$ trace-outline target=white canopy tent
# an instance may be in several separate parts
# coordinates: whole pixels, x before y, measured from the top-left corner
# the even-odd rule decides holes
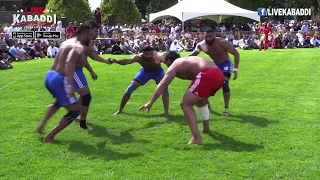
[[[165,18],[171,17],[175,17],[182,21],[183,23],[188,20],[199,17],[202,17],[213,20],[217,22],[221,22],[221,21],[229,16],[237,16],[246,17],[260,22],[260,17],[256,11],[252,11],[240,8],[234,5],[223,0],[179,0],[179,3],[163,11],[156,13],[152,13],[149,17],[150,22]]]

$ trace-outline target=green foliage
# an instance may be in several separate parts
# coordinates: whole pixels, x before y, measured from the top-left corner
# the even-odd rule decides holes
[[[158,12],[166,9],[169,8],[178,3],[178,0],[150,0],[150,4],[149,6],[152,14],[153,13]]]
[[[118,23],[125,24],[140,23],[141,21],[141,15],[138,9],[133,0],[102,0],[100,7],[102,15],[102,20],[105,24],[106,23],[108,19],[108,15],[111,14],[115,15]]]
[[[67,17],[69,21],[73,22],[74,21],[81,22],[85,22],[92,19],[92,16],[90,8],[87,0],[49,0],[48,4],[46,6],[46,10],[53,10],[52,14],[57,14],[57,18],[59,19],[62,17]],[[50,14],[52,13],[47,13]]]

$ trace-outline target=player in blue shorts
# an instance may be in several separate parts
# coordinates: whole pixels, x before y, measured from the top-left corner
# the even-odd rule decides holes
[[[114,63],[121,65],[126,65],[134,63],[139,63],[142,67],[133,79],[131,83],[124,94],[122,98],[120,106],[118,111],[113,114],[117,115],[122,113],[124,108],[126,104],[129,100],[131,96],[131,95],[139,86],[143,86],[144,85],[150,80],[154,80],[157,84],[161,81],[164,76],[164,71],[161,66],[161,62],[165,62],[164,56],[159,53],[155,52],[155,51],[151,46],[147,46],[143,48],[143,53],[140,55],[136,55],[131,58],[132,59],[113,60],[113,64]],[[168,89],[166,89],[162,95],[163,104],[164,106],[165,115],[169,120],[169,96]]]
[[[91,95],[90,90],[89,90],[87,81],[83,72],[83,67],[85,67],[90,73],[94,80],[98,79],[96,74],[91,67],[87,59],[87,56],[99,62],[110,64],[112,62],[108,59],[104,59],[94,52],[93,47],[91,41],[88,45],[85,45],[85,56],[82,57],[81,61],[77,62],[76,65],[75,71],[73,75],[74,79],[74,84],[75,90],[80,96],[78,100],[78,103],[82,105],[81,109],[80,114],[77,118],[77,119],[81,119],[80,122],[80,127],[84,129],[90,129],[87,125],[86,120],[87,115],[89,106],[91,101]],[[48,111],[45,115],[43,122],[47,122],[59,109],[61,107],[54,105],[56,104],[51,104],[49,107]],[[92,30],[91,33],[91,40],[93,40],[97,38],[98,30],[98,26],[95,22],[90,22],[89,25]],[[44,125],[45,124],[40,124],[40,125],[37,129],[38,132],[42,132]],[[74,38],[69,40],[69,41],[73,42],[77,42],[77,38]]]
[[[84,45],[88,45],[90,43],[92,31],[90,26],[81,25],[77,30],[76,35],[77,41],[68,40],[61,44],[59,51],[54,61],[54,63],[51,69],[47,74],[45,80],[45,85],[48,90],[53,96],[56,100],[54,104],[57,108],[64,107],[68,110],[68,113],[62,118],[58,124],[43,140],[44,143],[49,143],[55,141],[54,137],[62,130],[74,121],[80,113],[81,106],[77,104],[77,100],[75,94],[74,96],[75,91],[73,73],[74,75],[75,66],[85,55],[85,49]],[[40,133],[48,120],[43,120],[40,125],[38,129]],[[50,112],[50,106],[49,108],[46,114]]]
[[[230,98],[230,94],[229,81],[233,72],[234,76],[233,80],[237,79],[238,73],[238,69],[240,60],[240,56],[237,50],[227,41],[221,38],[216,37],[214,30],[210,28],[209,28],[205,30],[205,40],[201,42],[197,45],[195,50],[188,56],[197,56],[202,51],[209,55],[224,74],[225,78],[224,86],[222,87],[223,91],[225,106],[225,110],[223,114],[228,117],[228,110]],[[233,69],[232,61],[230,60],[229,53],[234,55],[235,66]]]

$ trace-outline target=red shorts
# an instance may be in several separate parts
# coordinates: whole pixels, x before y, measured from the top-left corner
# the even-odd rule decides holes
[[[195,77],[190,85],[188,90],[199,97],[203,99],[205,99],[209,97],[210,96],[214,96],[217,91],[224,85],[224,76],[222,72],[219,68],[210,68],[203,70]]]

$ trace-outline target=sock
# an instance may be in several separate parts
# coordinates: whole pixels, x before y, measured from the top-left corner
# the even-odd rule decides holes
[[[81,120],[80,123],[80,127],[84,129],[88,129],[87,125],[86,124],[86,120]]]

